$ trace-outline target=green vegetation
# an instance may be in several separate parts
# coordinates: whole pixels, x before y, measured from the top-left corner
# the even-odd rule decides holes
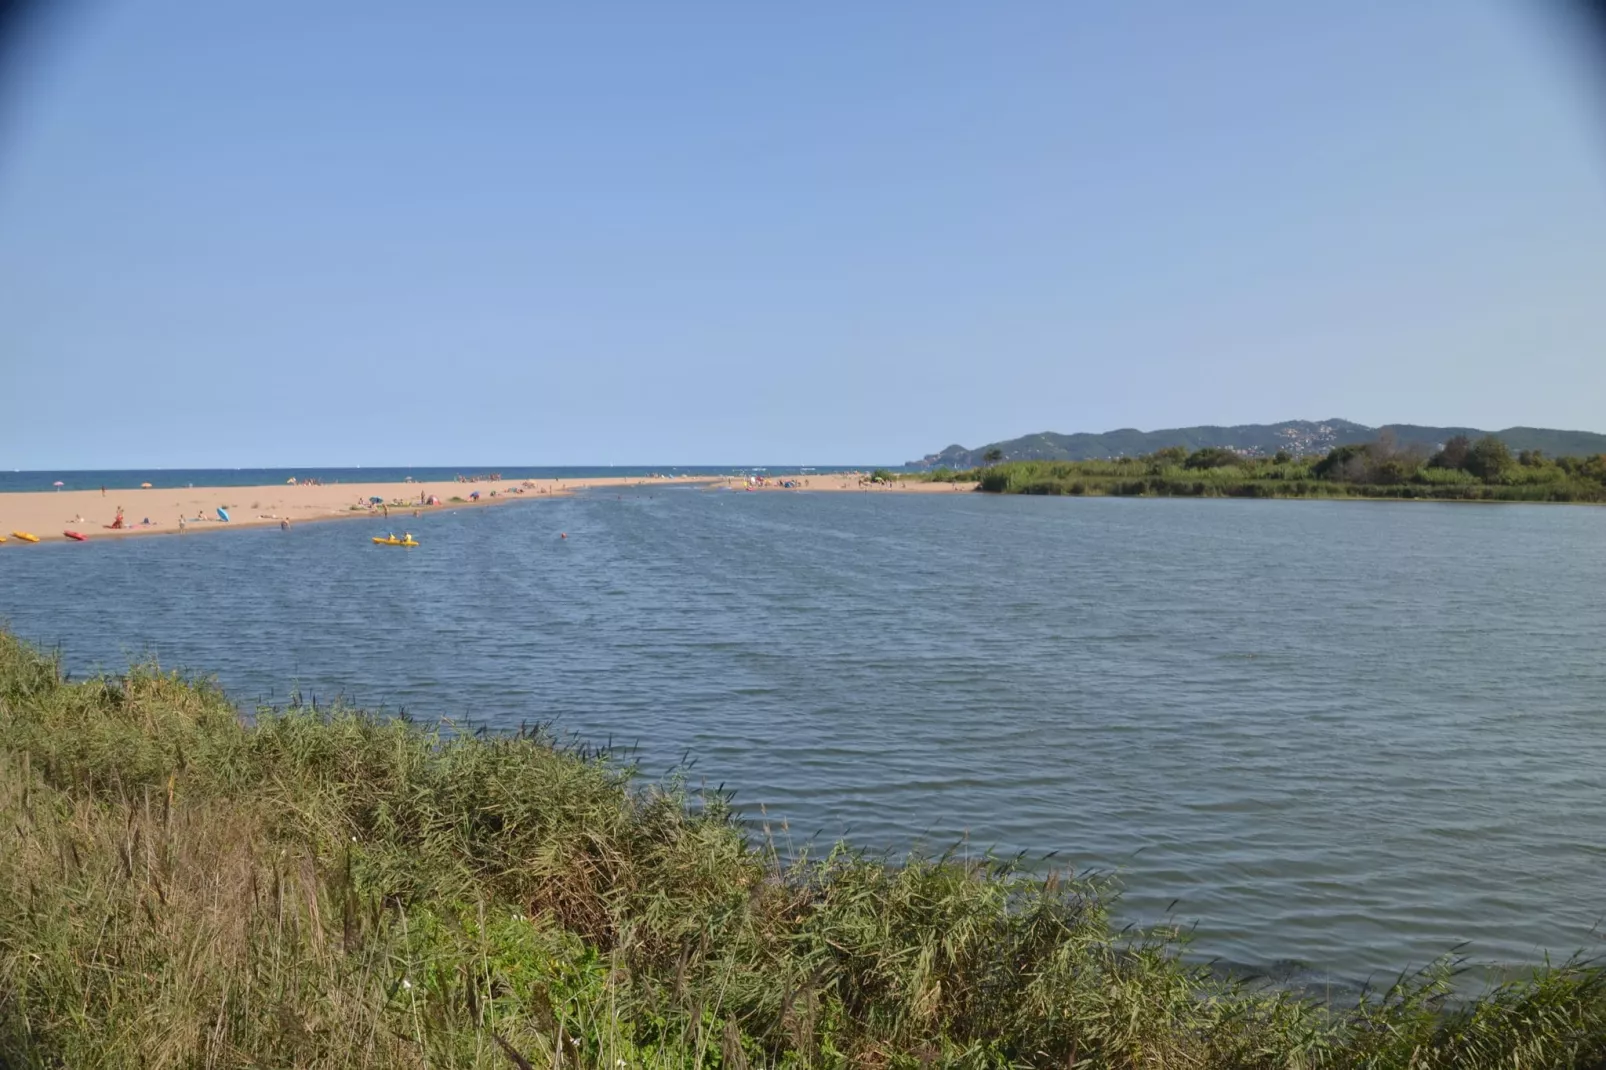
[[[610,756],[560,747],[541,733],[494,737],[300,705],[242,721],[213,685],[142,667],[124,677],[65,682],[58,665],[0,631],[0,1067],[797,1067],[1370,1068],[1587,1067],[1606,1061],[1606,973],[1581,961],[1548,968],[1467,1004],[1451,1004],[1446,964],[1339,1008],[1228,981],[1182,961],[1176,933],[1116,930],[1100,885],[1023,872],[1005,862],[917,858],[898,864],[842,848],[792,861],[743,833],[722,798],[638,785]]]
[[[1206,497],[1355,497],[1485,501],[1606,502],[1606,456],[1549,458],[1539,450],[1524,450],[1513,456],[1505,442],[1491,435],[1471,442],[1464,436],[1451,437],[1436,453],[1414,445],[1402,446],[1386,435],[1377,441],[1339,446],[1320,457],[1294,457],[1284,450],[1271,457],[1244,457],[1218,446],[1189,450],[1171,446],[1141,457],[1099,461],[1017,461],[964,471],[942,470],[904,478],[977,483],[980,490],[994,493],[1146,495]]]

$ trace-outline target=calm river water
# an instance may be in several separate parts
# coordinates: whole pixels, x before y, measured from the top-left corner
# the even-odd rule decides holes
[[[1426,962],[1459,946],[1481,963],[1520,963],[1600,947],[1594,929],[1606,900],[1606,510],[1576,507],[757,493],[646,489],[429,516],[410,523],[425,546],[409,553],[370,545],[367,522],[0,549],[0,612],[21,635],[60,646],[73,669],[123,668],[132,655],[215,673],[242,705],[283,701],[294,681],[307,693],[505,726],[547,719],[594,742],[638,743],[645,772],[660,775],[689,751],[695,779],[736,789],[738,804],[789,822],[793,840],[846,836],[868,847],[946,846],[964,837],[973,851],[1059,853],[1057,863],[1121,872],[1127,916],[1197,921],[1197,951],[1239,966],[1357,982]]]

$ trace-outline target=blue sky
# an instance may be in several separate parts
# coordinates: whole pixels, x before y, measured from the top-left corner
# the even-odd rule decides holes
[[[1558,22],[1510,0],[1164,2],[606,3],[221,3],[121,0],[78,4],[38,32],[0,107],[0,468],[493,463],[837,463],[901,461],[957,441],[971,445],[1023,433],[1311,418],[1606,429],[1606,134],[1591,72]]]

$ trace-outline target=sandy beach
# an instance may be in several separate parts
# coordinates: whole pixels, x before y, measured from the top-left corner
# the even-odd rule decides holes
[[[378,518],[400,531],[414,514],[560,496],[585,488],[708,483],[706,479],[647,478],[636,476],[569,479],[310,484],[304,483],[259,486],[68,490],[0,493],[0,536],[7,540],[5,548],[24,544],[12,534],[18,531],[34,534],[42,541],[65,541],[64,530],[74,530],[89,538],[197,532],[355,517]],[[124,516],[122,529],[113,527],[119,508]],[[219,507],[230,515],[226,522],[218,518]]]
[[[378,518],[401,531],[416,510],[420,515],[446,508],[474,507],[563,495],[590,488],[689,485],[743,491],[852,492],[885,494],[952,493],[972,490],[975,485],[917,482],[871,483],[866,472],[770,477],[601,477],[566,479],[309,484],[303,483],[261,486],[65,490],[0,493],[0,537],[11,544],[26,545],[12,534],[25,531],[44,541],[64,541],[68,529],[92,539],[150,534],[174,534],[345,518]],[[119,509],[123,515],[123,527],[114,527]],[[217,509],[228,512],[230,520],[220,520]]]

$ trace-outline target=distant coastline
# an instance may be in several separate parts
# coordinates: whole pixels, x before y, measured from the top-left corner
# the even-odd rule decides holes
[[[1513,453],[1494,435],[1473,441],[1457,435],[1434,452],[1388,439],[1338,447],[1321,456],[1295,456],[1283,450],[1269,457],[1250,457],[1222,447],[1170,447],[1137,457],[1086,461],[1012,461],[995,459],[972,469],[911,473],[886,469],[752,467],[734,470],[643,469],[629,474],[527,477],[519,470],[425,481],[412,478],[342,482],[311,469],[267,483],[158,486],[139,476],[216,476],[218,471],[166,472],[73,473],[52,489],[36,489],[47,473],[11,473],[11,481],[35,487],[0,492],[0,540],[26,545],[16,534],[25,533],[47,542],[73,538],[68,532],[93,538],[289,525],[340,518],[370,518],[404,532],[410,519],[440,510],[539,500],[590,489],[679,486],[748,492],[981,493],[1033,495],[1562,503],[1606,504],[1606,455],[1554,458],[1534,449]],[[233,470],[254,478],[292,470]],[[345,477],[365,470],[322,469]],[[368,470],[393,475],[404,470]]]

